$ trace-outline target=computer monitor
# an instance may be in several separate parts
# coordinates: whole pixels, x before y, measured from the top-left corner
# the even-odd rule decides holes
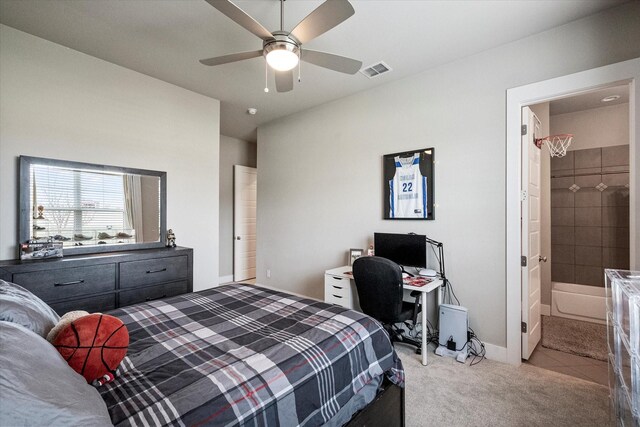
[[[374,233],[374,247],[375,255],[381,257],[391,260],[404,267],[409,267],[426,268],[426,254],[427,252],[425,235],[409,234]]]

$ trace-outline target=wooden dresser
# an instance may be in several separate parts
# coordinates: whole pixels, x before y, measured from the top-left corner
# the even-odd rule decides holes
[[[23,262],[16,260],[0,261],[0,278],[23,286],[42,299],[61,315],[71,310],[85,310],[89,312],[104,312],[115,308],[172,296],[193,291],[193,249],[178,247],[115,252],[102,254],[66,256],[52,260],[32,261]]]

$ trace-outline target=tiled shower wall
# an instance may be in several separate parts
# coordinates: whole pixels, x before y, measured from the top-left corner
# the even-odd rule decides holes
[[[603,282],[604,268],[629,269],[629,145],[569,151],[565,157],[551,159],[551,257],[552,281],[599,286],[604,286]]]

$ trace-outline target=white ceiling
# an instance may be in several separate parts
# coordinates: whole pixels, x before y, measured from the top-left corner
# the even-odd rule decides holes
[[[217,99],[221,100],[221,134],[255,141],[257,125],[376,86],[558,26],[620,4],[626,0],[537,0],[485,1],[351,0],[356,14],[342,24],[308,43],[306,47],[362,60],[365,67],[383,59],[394,71],[371,80],[361,74],[346,75],[303,63],[301,84],[296,81],[293,91],[288,93],[264,92],[264,60],[260,58],[214,67],[201,66],[199,59],[261,48],[261,41],[202,0],[0,0],[0,23],[7,25],[79,51]],[[239,0],[235,3],[269,29],[276,30],[279,26],[279,2],[275,0]],[[319,0],[286,0],[285,5],[285,29],[289,30],[323,1]],[[246,113],[248,107],[258,108],[258,114],[252,117]],[[274,90],[272,79],[268,85]]]
[[[549,104],[549,113],[551,116],[556,115],[570,113],[625,103],[629,103],[629,84],[622,85],[604,88],[573,96],[552,101]],[[602,99],[609,96],[620,96],[616,100],[608,102],[603,102]]]

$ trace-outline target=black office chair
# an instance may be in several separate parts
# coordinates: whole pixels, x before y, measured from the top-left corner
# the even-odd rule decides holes
[[[417,298],[415,304],[403,302],[403,284],[401,267],[392,261],[385,258],[374,256],[367,256],[356,259],[353,264],[352,269],[362,311],[366,314],[376,319],[382,323],[392,342],[403,342],[418,347],[418,354],[421,347],[421,343],[403,335],[399,329],[393,325],[413,319],[413,324],[406,326],[415,327],[419,305],[420,292],[414,291],[410,295]]]

